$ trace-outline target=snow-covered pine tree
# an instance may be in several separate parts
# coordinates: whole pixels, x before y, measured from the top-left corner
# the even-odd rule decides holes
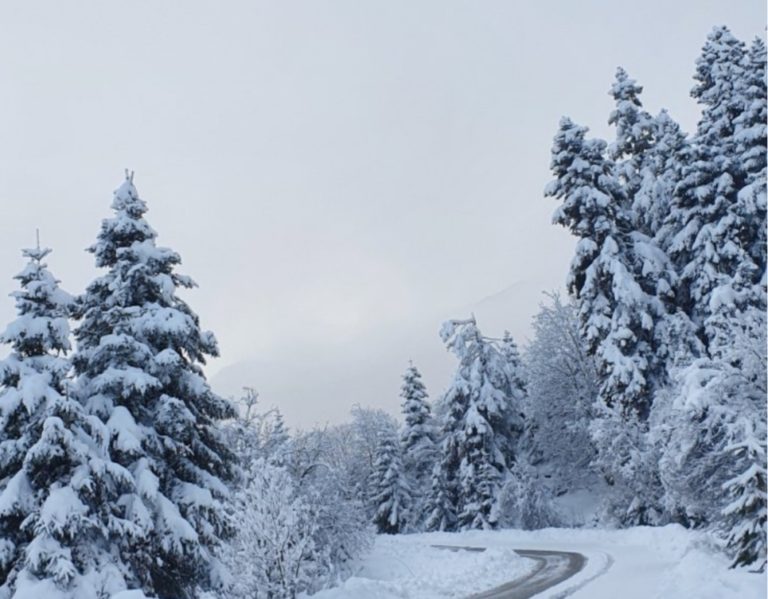
[[[766,46],[762,39],[756,37],[745,58],[745,73],[741,87],[746,103],[744,111],[734,119],[734,138],[738,160],[744,172],[744,182],[738,193],[740,205],[746,208],[745,212],[757,218],[764,225],[755,227],[749,232],[756,235],[753,240],[746,242],[747,253],[752,257],[763,276],[754,292],[759,302],[762,295],[763,306],[765,305],[766,239],[767,228],[765,224],[766,206],[766,185],[768,177],[766,171],[766,151],[768,143],[766,122],[768,118],[768,102],[766,86]]]
[[[106,273],[92,282],[80,299],[78,314],[82,321],[76,330],[77,348],[73,361],[78,376],[77,395],[89,413],[101,419],[108,431],[105,442],[115,467],[129,472],[130,484],[120,488],[103,508],[102,518],[109,523],[114,554],[129,586],[164,599],[195,598],[199,590],[217,585],[218,563],[214,555],[221,538],[231,533],[222,503],[228,494],[224,481],[232,476],[233,459],[216,421],[235,416],[231,404],[213,394],[201,369],[206,357],[219,354],[213,334],[200,330],[198,317],[177,294],[177,289],[194,287],[192,279],[174,272],[181,259],[175,251],[156,246],[156,234],[144,218],[147,208],[134,187],[131,174],[115,192],[112,207],[116,215],[103,221],[97,243],[89,249]]]
[[[527,393],[527,384],[525,371],[519,349],[514,339],[509,331],[505,331],[501,342],[500,349],[509,370],[510,381],[513,388],[514,395],[518,397],[524,397]]]
[[[746,104],[740,115],[734,119],[734,140],[736,144],[736,151],[740,157],[741,166],[745,170],[748,185],[765,174],[766,162],[766,115],[767,111],[766,102],[766,44],[761,38],[756,38],[753,42],[744,58],[744,77],[740,86]]]
[[[606,157],[606,144],[601,140],[586,140],[586,130],[563,118],[552,151],[552,169],[556,179],[546,187],[545,194],[563,201],[554,216],[554,222],[568,227],[579,240],[569,276],[568,287],[578,306],[581,335],[585,341],[588,353],[595,356],[599,380],[598,396],[603,407],[598,410],[591,430],[598,452],[597,463],[606,480],[614,489],[607,512],[625,524],[654,523],[661,507],[655,504],[662,494],[652,457],[645,452],[647,421],[656,391],[666,380],[665,349],[659,343],[667,337],[656,337],[668,315],[665,301],[671,294],[674,273],[665,255],[649,237],[635,230],[626,199],[628,191],[616,175],[614,162]]]
[[[642,88],[620,67],[610,93],[616,101],[616,108],[609,117],[609,123],[616,125],[616,141],[609,146],[609,156],[614,162],[622,197],[625,198],[624,217],[616,223],[626,228],[628,266],[632,275],[651,300],[658,332],[663,321],[676,312],[674,303],[677,274],[665,250],[666,233],[661,227],[668,217],[674,186],[679,179],[680,163],[690,156],[690,147],[676,122],[664,110],[655,118],[643,109],[639,98]],[[668,352],[665,335],[654,335],[652,341],[657,359],[649,362],[648,378],[652,388],[662,388],[669,380],[664,358]]]
[[[443,512],[429,515],[430,528],[439,522],[449,522],[452,514],[456,514],[458,528],[494,528],[498,523],[497,501],[500,489],[515,459],[518,441],[523,428],[521,413],[522,396],[519,390],[513,387],[507,360],[496,343],[483,337],[473,319],[462,321],[449,321],[442,326],[441,335],[448,348],[456,354],[459,364],[452,384],[441,400],[443,404],[443,424],[441,449],[437,472],[433,473],[433,481],[445,487],[432,489],[432,503]],[[445,500],[454,501],[453,505],[444,505]]]
[[[457,485],[455,479],[447,479],[446,474],[452,470],[446,460],[446,451],[453,451],[452,447],[446,447],[445,439],[441,444],[441,461],[435,464],[432,471],[429,492],[424,505],[426,517],[424,528],[428,531],[451,531],[456,530],[458,501],[457,494]]]
[[[27,599],[44,596],[51,599],[99,599],[126,588],[119,569],[115,566],[106,541],[108,529],[98,518],[103,497],[100,488],[106,481],[118,485],[125,482],[124,473],[105,462],[101,445],[103,427],[89,420],[79,403],[68,394],[68,382],[71,366],[65,355],[70,349],[68,315],[73,299],[60,288],[43,261],[50,251],[39,247],[22,251],[30,261],[18,277],[22,289],[14,293],[18,316],[2,333],[2,342],[12,345],[12,352],[0,365],[0,562],[0,596]]]
[[[670,224],[674,222],[670,215],[673,203],[674,190],[681,177],[681,169],[690,159],[692,149],[686,134],[682,131],[678,123],[670,116],[666,110],[662,110],[654,119],[654,143],[644,154],[640,185],[632,200],[631,207],[636,229],[650,238],[666,253],[670,241],[669,237],[677,230]]]
[[[609,118],[609,123],[616,126],[616,140],[608,148],[609,156],[616,164],[616,174],[625,191],[626,209],[631,209],[636,194],[642,185],[645,156],[655,143],[655,125],[653,117],[643,109],[639,97],[643,88],[630,78],[624,69],[619,67],[616,73],[616,78],[609,92],[617,103]]]
[[[739,422],[741,429],[738,433],[738,440],[725,448],[735,462],[737,474],[723,484],[723,488],[730,501],[722,510],[725,521],[727,546],[733,555],[733,566],[751,566],[758,571],[764,571],[766,566],[766,526],[768,522],[768,513],[766,507],[766,457],[765,421],[745,418]]]
[[[434,457],[433,453],[437,438],[437,432],[426,390],[421,378],[419,370],[411,364],[404,374],[400,395],[402,399],[402,412],[404,416],[404,423],[401,438],[401,442],[404,454],[414,459],[420,470],[431,471],[430,460]]]
[[[375,507],[373,522],[379,533],[394,534],[405,532],[409,529],[413,518],[412,510],[413,506],[413,492],[410,481],[403,464],[400,446],[395,437],[385,437],[379,445],[370,484],[370,488],[372,495],[372,502]]]
[[[400,439],[405,470],[407,475],[412,480],[415,505],[414,517],[422,513],[421,504],[429,489],[431,473],[435,463],[438,447],[438,432],[428,399],[426,389],[421,379],[421,375],[417,368],[411,364],[403,376],[403,382],[400,394],[402,398],[402,410],[404,421]],[[416,526],[418,522],[411,522]]]
[[[608,407],[617,405],[625,416],[633,414],[641,420],[646,419],[652,402],[652,381],[649,375],[655,363],[653,337],[655,321],[665,312],[657,297],[646,292],[635,277],[636,245],[630,237],[631,221],[623,208],[624,194],[615,175],[613,163],[605,157],[605,141],[585,138],[587,129],[563,118],[552,149],[552,169],[555,179],[546,187],[545,194],[561,199],[563,203],[554,214],[554,222],[568,227],[579,240],[568,278],[569,291],[577,301],[581,330],[589,352],[596,356],[601,382],[600,397]],[[648,246],[647,253],[650,257],[652,248]]]
[[[392,415],[381,410],[354,405],[351,411],[352,420],[342,441],[346,455],[347,460],[344,466],[349,477],[350,490],[360,502],[366,506],[369,520],[372,521],[377,507],[371,500],[372,496],[369,485],[375,466],[378,449],[383,440],[398,437],[398,423]]]
[[[710,353],[715,355],[728,344],[728,321],[739,320],[739,315],[750,306],[765,309],[765,293],[759,287],[765,272],[765,237],[766,215],[764,193],[741,193],[749,181],[745,165],[754,166],[739,153],[737,133],[751,128],[739,129],[739,119],[749,120],[744,114],[752,105],[748,94],[759,94],[759,86],[750,86],[749,63],[744,44],[733,36],[726,27],[718,27],[711,32],[697,62],[696,85],[690,93],[704,107],[693,144],[693,158],[684,166],[675,192],[671,217],[675,222],[675,233],[670,242],[669,251],[680,273],[680,288],[689,291],[677,301],[699,328],[700,335]]]

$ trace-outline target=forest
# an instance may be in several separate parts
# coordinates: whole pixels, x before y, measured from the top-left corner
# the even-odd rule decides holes
[[[339,585],[379,535],[506,529],[657,527],[672,524],[706,532],[735,568],[764,574],[766,563],[766,45],[760,38],[745,44],[724,27],[713,28],[694,67],[692,95],[701,111],[697,129],[688,135],[666,111],[648,113],[641,100],[643,87],[620,67],[611,86],[613,139],[592,138],[587,128],[563,116],[552,140],[551,179],[539,200],[553,203],[553,225],[564,227],[578,240],[566,283],[567,297],[551,292],[535,317],[531,342],[484,336],[473,314],[459,314],[438,332],[455,361],[455,374],[440,392],[427,391],[416,363],[404,369],[401,389],[391,391],[401,417],[360,404],[347,422],[304,430],[290,430],[278,409],[262,409],[257,380],[237,399],[220,398],[209,385],[203,367],[220,349],[185,298],[196,283],[178,271],[181,255],[157,244],[131,171],[114,193],[111,210],[89,250],[99,272],[81,293],[69,294],[45,263],[51,250],[39,245],[25,250],[14,299],[17,315],[0,336],[9,353],[0,363],[0,599],[134,599],[291,598]]]

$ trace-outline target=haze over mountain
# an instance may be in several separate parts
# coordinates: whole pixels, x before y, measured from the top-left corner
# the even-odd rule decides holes
[[[401,377],[410,359],[419,366],[433,401],[449,383],[456,365],[455,357],[446,350],[438,335],[442,321],[452,318],[467,318],[473,313],[485,335],[499,337],[508,329],[522,345],[531,331],[530,321],[538,302],[546,299],[541,289],[546,288],[544,279],[513,284],[472,304],[445,311],[440,315],[401,327],[382,328],[342,344],[331,344],[325,348],[309,348],[290,355],[265,356],[261,359],[245,360],[225,367],[212,377],[213,388],[225,396],[239,396],[244,386],[252,386],[260,392],[261,408],[280,407],[290,425],[305,428],[317,423],[336,422],[346,419],[350,408],[355,404],[380,408],[394,414],[399,414]],[[285,378],[284,372],[286,362],[296,365],[295,375]],[[323,401],[331,396],[334,401]]]

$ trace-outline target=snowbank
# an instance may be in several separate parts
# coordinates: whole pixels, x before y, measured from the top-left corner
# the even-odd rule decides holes
[[[534,561],[518,557],[510,547],[495,547],[483,552],[463,550],[454,551],[432,547],[432,535],[379,535],[372,551],[361,564],[360,570],[340,587],[323,591],[312,595],[312,599],[425,599],[461,598],[488,589],[524,575],[533,569]],[[451,544],[461,544],[461,535],[450,536]]]

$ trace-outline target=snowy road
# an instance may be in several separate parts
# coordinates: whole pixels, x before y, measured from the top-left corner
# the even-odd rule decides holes
[[[536,561],[537,565],[534,571],[523,577],[482,593],[472,595],[471,599],[527,599],[569,578],[582,570],[586,563],[586,557],[579,553],[542,550],[531,550],[515,549],[516,553],[523,557]]]
[[[586,557],[580,553],[549,550],[514,549],[519,556],[536,561],[536,566],[532,571],[522,577],[481,593],[471,595],[470,599],[527,599],[568,579],[583,569],[587,561]],[[455,551],[461,550],[479,552],[486,551],[483,547],[436,545],[433,547]]]

